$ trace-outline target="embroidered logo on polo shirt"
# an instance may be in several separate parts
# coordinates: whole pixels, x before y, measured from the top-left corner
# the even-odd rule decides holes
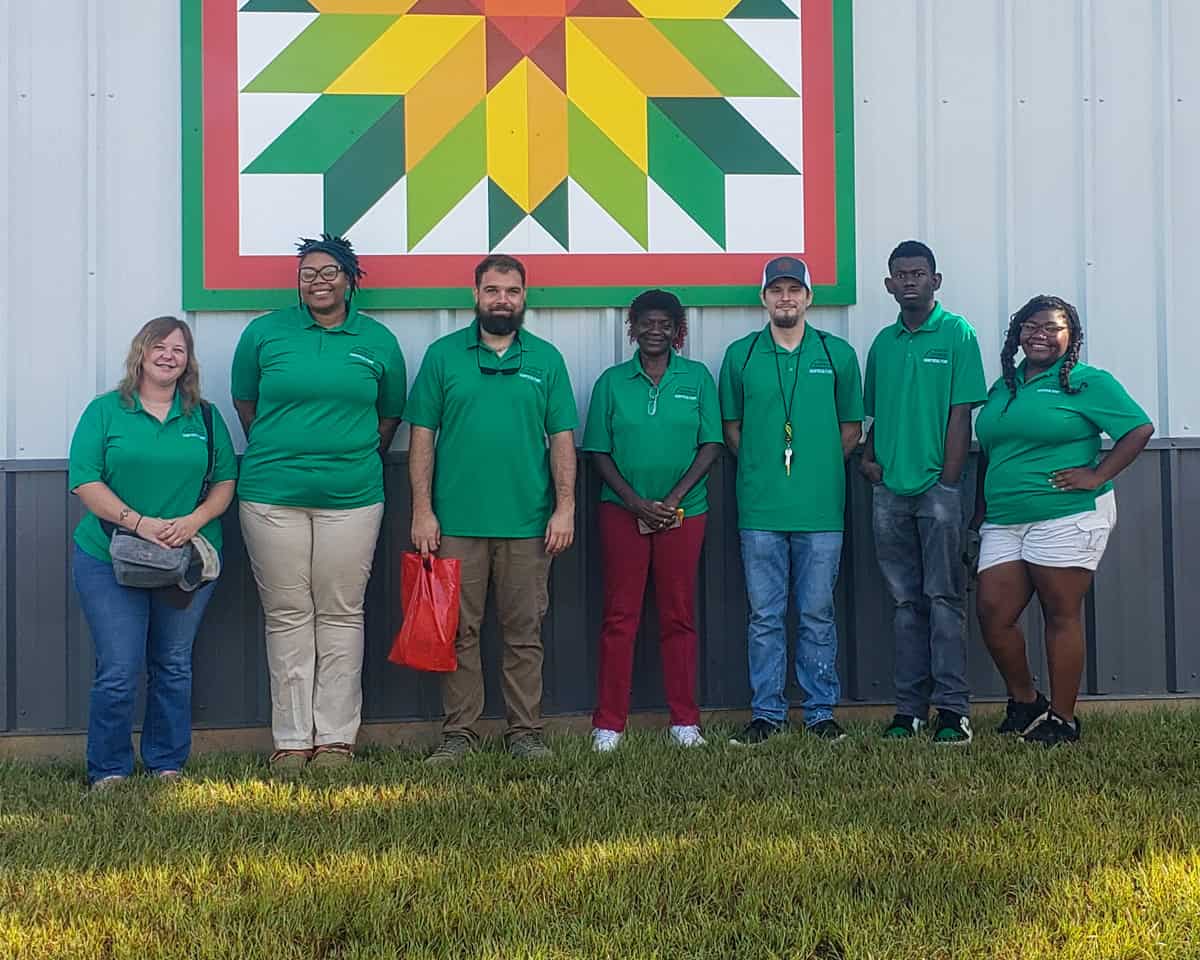
[[[935,348],[927,351],[923,357],[923,362],[926,363],[942,365],[948,365],[950,362],[948,349],[940,348]]]
[[[544,382],[545,372],[542,368],[526,364],[519,372],[519,376],[524,379],[540,384]]]
[[[809,374],[829,375],[833,375],[834,371],[828,359],[822,358],[811,361],[809,369]]]
[[[1041,387],[1043,388],[1038,388],[1036,392],[1040,393],[1057,394],[1061,394],[1062,392],[1059,388],[1045,387]]]
[[[673,396],[674,399],[693,400],[699,400],[699,389],[693,386],[680,385],[676,387],[676,391]]]
[[[352,350],[347,355],[348,359],[355,360],[366,364],[373,370],[382,368],[382,364],[374,358],[356,350]]]
[[[185,438],[192,438],[207,441],[207,435],[203,433],[199,433],[187,431],[181,431],[180,437]]]

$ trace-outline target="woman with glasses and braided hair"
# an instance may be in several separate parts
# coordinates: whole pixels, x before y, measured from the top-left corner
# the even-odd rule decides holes
[[[1110,373],[1078,361],[1084,333],[1076,308],[1057,296],[1036,296],[1012,316],[1001,358],[1003,375],[992,387],[975,426],[981,449],[977,483],[976,511],[970,529],[980,531],[978,613],[984,640],[1007,686],[1009,698],[1001,733],[1016,733],[1024,740],[1049,746],[1078,741],[1081,727],[1074,713],[1084,658],[1082,604],[1117,518],[1112,480],[1137,458],[1154,432],[1149,417]],[[1043,610],[1050,679],[1050,700],[1035,688],[1018,619],[1035,593]],[[1101,456],[1101,433],[1116,441],[1111,451]],[[1018,346],[1025,356],[1020,365],[1015,362]]]
[[[309,764],[328,767],[349,762],[362,715],[363,601],[383,512],[382,455],[388,450],[405,407],[407,378],[404,359],[394,335],[382,324],[359,312],[354,300],[363,271],[349,241],[323,233],[320,239],[302,239],[298,245],[297,304],[253,320],[242,334],[233,358],[232,398],[248,440],[238,489],[242,531],[263,606],[272,701],[273,770],[294,774]]]

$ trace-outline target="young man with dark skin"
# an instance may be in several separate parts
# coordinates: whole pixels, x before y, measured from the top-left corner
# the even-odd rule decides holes
[[[518,259],[494,254],[481,261],[475,270],[475,322],[434,342],[426,352],[405,414],[412,427],[409,466],[413,502],[412,539],[420,553],[461,559],[460,618],[456,640],[457,670],[443,677],[443,703],[446,714],[442,742],[428,760],[437,764],[453,764],[477,747],[485,694],[478,639],[490,580],[494,585],[497,611],[503,635],[502,684],[507,711],[509,752],[531,760],[550,755],[541,734],[542,664],[541,624],[548,606],[548,577],[552,558],[570,547],[574,538],[576,457],[572,430],[578,425],[574,396],[562,356],[553,345],[523,328],[525,309],[525,269]]]
[[[864,387],[865,413],[875,419],[867,436],[860,470],[873,485],[873,523],[878,563],[894,604],[896,714],[883,735],[889,738],[912,738],[927,722],[930,705],[938,711],[933,740],[942,745],[966,745],[971,742],[965,637],[965,569],[961,561],[963,522],[961,483],[971,436],[971,409],[986,400],[987,388],[975,331],[965,319],[946,310],[934,297],[943,282],[931,249],[917,241],[904,241],[890,254],[885,287],[900,307],[896,321],[878,334],[868,354]]]

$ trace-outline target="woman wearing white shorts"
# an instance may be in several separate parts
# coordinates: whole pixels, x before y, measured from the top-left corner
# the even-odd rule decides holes
[[[1074,711],[1084,660],[1082,604],[1116,521],[1116,504],[1111,481],[1143,450],[1154,429],[1147,415],[1110,373],[1077,361],[1084,333],[1075,307],[1059,298],[1042,295],[1033,299],[1012,316],[1001,357],[1003,376],[992,387],[975,425],[982,452],[979,468],[976,509],[970,528],[980,532],[978,612],[984,640],[1007,686],[1009,701],[1000,733],[1018,733],[1024,740],[1050,746],[1079,740],[1080,727]],[[1050,680],[1050,701],[1035,688],[1018,619],[1035,592],[1043,609]],[[1102,432],[1117,441],[1108,455],[1100,456]],[[1018,345],[1025,359],[1015,365]]]

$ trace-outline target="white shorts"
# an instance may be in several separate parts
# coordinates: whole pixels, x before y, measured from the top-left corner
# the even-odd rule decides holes
[[[981,542],[978,569],[983,570],[1002,563],[1019,560],[1035,565],[1060,568],[1077,567],[1095,571],[1102,557],[1117,517],[1115,495],[1111,490],[1096,498],[1095,509],[1059,518],[1030,523],[1004,525],[985,522],[981,528]]]

